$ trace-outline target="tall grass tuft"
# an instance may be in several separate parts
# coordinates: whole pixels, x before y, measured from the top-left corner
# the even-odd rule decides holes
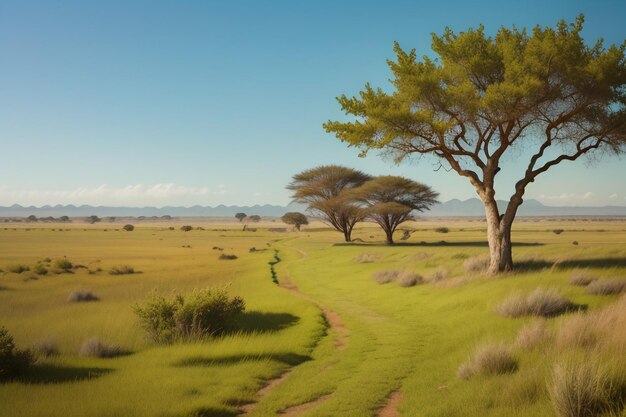
[[[590,294],[597,295],[612,295],[619,294],[626,290],[626,279],[599,279],[592,282],[586,287],[586,292]]]
[[[128,353],[118,345],[107,344],[97,337],[93,337],[83,342],[80,348],[79,353],[80,356],[103,358],[110,358],[123,355]]]
[[[535,316],[552,317],[563,313],[573,308],[574,304],[562,296],[556,290],[552,289],[547,290],[539,288],[525,296],[520,294],[512,295],[496,306],[496,311],[499,315],[507,317]]]
[[[372,277],[373,280],[380,284],[385,284],[391,282],[395,282],[399,285],[403,287],[409,287],[414,286],[423,282],[423,278],[418,274],[405,270],[389,270],[387,271],[379,271],[373,274]]]
[[[475,256],[468,258],[464,261],[463,265],[464,269],[468,272],[475,273],[480,273],[486,271],[489,265],[489,258],[485,256]]]
[[[489,344],[479,347],[472,356],[469,361],[462,364],[457,371],[457,377],[461,379],[469,379],[477,375],[486,375],[503,374],[515,372],[518,367],[517,362],[511,354],[510,349],[500,343],[498,344]]]
[[[132,266],[126,265],[122,265],[120,266],[115,266],[110,269],[109,272],[110,275],[125,275],[132,274],[136,273],[136,272]]]
[[[587,270],[575,270],[572,274],[568,284],[578,286],[586,286],[593,282],[597,278],[591,276]]]
[[[551,335],[546,326],[545,320],[541,319],[525,326],[518,332],[515,343],[516,347],[526,350],[531,350],[545,343],[550,339]]]

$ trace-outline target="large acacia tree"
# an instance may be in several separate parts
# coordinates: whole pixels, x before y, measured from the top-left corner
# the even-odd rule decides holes
[[[378,224],[385,231],[387,244],[393,244],[393,234],[398,226],[402,223],[414,219],[413,213],[417,211],[421,212],[427,210],[437,202],[438,193],[434,191],[428,186],[406,178],[397,176],[379,176],[352,190],[347,194],[352,202],[362,208],[367,218]]]
[[[340,96],[338,100],[343,111],[358,118],[350,122],[329,121],[323,127],[349,145],[361,148],[364,155],[370,148],[390,151],[398,161],[409,155],[432,155],[443,167],[469,179],[485,207],[490,255],[489,273],[512,270],[511,227],[528,185],[540,175],[563,161],[573,161],[590,152],[624,152],[626,140],[626,68],[624,55],[625,45],[604,47],[601,40],[589,47],[581,36],[584,18],[580,16],[574,24],[559,22],[555,28],[536,27],[531,31],[501,28],[494,37],[487,37],[482,26],[458,34],[447,28],[441,36],[433,35],[432,48],[439,58],[418,57],[415,50],[407,52],[395,43],[396,60],[388,62],[393,74],[393,91],[388,93],[367,84],[358,97]],[[516,184],[506,208],[501,213],[496,203],[495,179],[503,164],[503,158],[514,147],[523,149],[523,154],[530,152],[526,168]]]
[[[306,170],[293,176],[293,180],[286,188],[293,191],[292,199],[297,203],[307,204],[310,212],[321,217],[323,221],[342,233],[346,242],[351,242],[351,234],[355,224],[364,219],[364,214],[361,209],[350,203],[344,192],[361,185],[370,180],[371,176],[360,171],[337,165],[327,165]]]

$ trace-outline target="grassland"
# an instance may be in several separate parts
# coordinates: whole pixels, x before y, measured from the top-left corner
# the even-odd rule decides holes
[[[509,318],[496,314],[496,306],[514,293],[527,294],[538,288],[555,289],[585,313],[573,312],[543,320],[547,329],[554,332],[577,315],[586,316],[616,301],[620,295],[590,295],[583,286],[569,285],[573,272],[583,270],[594,278],[626,278],[626,221],[538,221],[518,222],[514,232],[514,255],[520,271],[496,279],[465,271],[464,264],[470,257],[486,254],[484,223],[477,221],[423,221],[409,225],[418,230],[407,240],[393,246],[384,245],[384,236],[376,227],[364,226],[354,232],[355,244],[342,243],[341,235],[314,223],[301,232],[268,232],[273,223],[260,224],[255,232],[242,232],[238,224],[197,223],[205,230],[169,230],[170,224],[139,225],[132,233],[121,230],[121,225],[5,225],[0,228],[0,269],[16,263],[32,266],[44,259],[66,259],[83,266],[68,273],[40,275],[30,272],[0,274],[0,323],[8,328],[20,347],[32,347],[44,340],[54,340],[61,354],[42,359],[23,379],[0,384],[0,416],[234,416],[243,413],[253,416],[293,415],[357,417],[378,415],[392,397],[394,408],[388,415],[411,416],[555,416],[549,394],[556,365],[596,360],[618,373],[626,370],[622,340],[610,345],[559,344],[557,339],[546,339],[539,348],[520,348],[515,339],[522,328],[539,320],[535,317]],[[244,297],[247,307],[239,333],[204,342],[157,346],[147,341],[131,308],[155,290],[163,294],[181,293],[209,286],[228,286],[229,293]],[[458,367],[469,359],[477,347],[490,343],[506,345],[517,364],[515,371],[499,375],[478,375],[468,380],[457,378]],[[82,357],[77,354],[83,341],[95,336],[132,353],[111,359]],[[376,272],[402,269],[425,277],[425,283],[406,288],[393,282],[381,285],[371,278]],[[93,292],[99,298],[98,302],[68,303],[68,296],[77,290]],[[109,269],[128,264],[139,274],[111,275]],[[221,253],[238,255],[236,260],[219,260]],[[441,225],[450,228],[449,234],[434,232]]]

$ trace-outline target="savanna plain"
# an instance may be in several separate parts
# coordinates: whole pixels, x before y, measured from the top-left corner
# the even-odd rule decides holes
[[[626,219],[526,219],[517,220],[513,230],[515,272],[491,277],[482,272],[487,249],[485,223],[477,219],[416,220],[403,226],[415,231],[403,241],[398,230],[396,245],[386,245],[381,229],[365,224],[356,228],[351,243],[344,243],[341,235],[316,221],[299,231],[276,228],[280,223],[265,222],[243,231],[239,221],[187,221],[194,229],[184,232],[176,222],[135,224],[134,231],[125,231],[120,224],[3,224],[0,230],[0,322],[14,338],[17,348],[34,350],[37,360],[23,376],[0,383],[0,416],[90,417],[95,416],[324,416],[347,417],[380,416],[623,416],[626,396],[626,299],[621,294],[626,286]],[[246,301],[233,332],[201,340],[156,344],[142,328],[135,309],[152,295],[185,296],[206,288],[222,289]],[[90,355],[86,340],[115,354]]]

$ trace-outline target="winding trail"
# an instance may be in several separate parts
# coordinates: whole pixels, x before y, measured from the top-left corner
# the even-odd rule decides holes
[[[387,398],[387,401],[383,407],[379,409],[377,413],[377,417],[399,417],[398,408],[399,403],[403,400],[403,395],[401,391],[396,390],[391,392]]]

